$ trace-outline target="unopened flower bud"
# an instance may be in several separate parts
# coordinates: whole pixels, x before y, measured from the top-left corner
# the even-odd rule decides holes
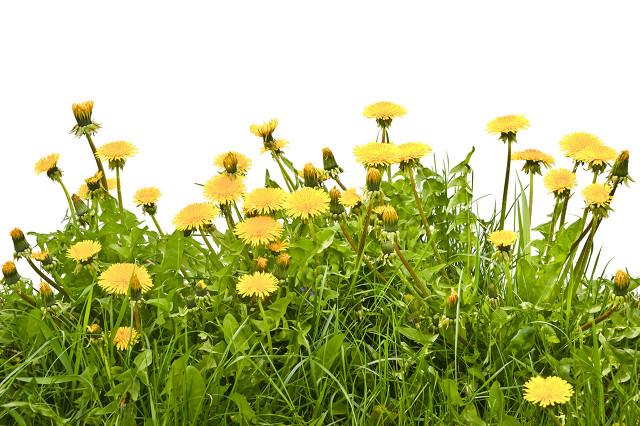
[[[317,187],[319,183],[319,179],[320,177],[318,172],[315,166],[310,163],[305,164],[302,172],[304,181],[304,185],[307,187]]]
[[[341,216],[345,216],[345,208],[340,202],[341,197],[341,193],[338,189],[334,187],[329,193],[330,197],[330,211],[334,218],[337,219]]]
[[[382,210],[381,215],[384,228],[384,231],[388,233],[394,233],[398,231],[398,216],[397,212],[394,207],[390,206],[391,205],[386,205]]]
[[[628,173],[629,151],[624,149],[617,158],[611,170],[610,176],[618,177],[624,179],[628,177]]]
[[[622,270],[618,270],[615,275],[613,280],[614,286],[614,293],[618,296],[624,296],[627,294],[630,283],[630,276],[626,271]]]
[[[369,168],[367,172],[366,179],[366,186],[368,191],[372,192],[376,192],[380,190],[380,185],[382,177],[381,173],[378,169],[374,168]]]
[[[45,282],[41,282],[39,288],[39,292],[42,302],[43,306],[48,307],[55,304],[55,300],[53,292],[49,284]]]
[[[336,178],[343,170],[338,164],[331,150],[327,147],[322,149],[323,159],[323,168],[332,178]]]
[[[82,201],[82,199],[75,194],[72,194],[72,200],[77,216],[82,216],[86,214],[89,210],[88,206]]]
[[[14,284],[20,280],[20,276],[17,271],[14,262],[10,261],[4,263],[2,267],[2,272],[4,280],[4,285],[10,285]]]
[[[73,133],[78,137],[85,135],[93,135],[100,127],[100,125],[92,121],[92,113],[94,102],[92,101],[86,101],[84,102],[72,104],[72,110],[77,123],[70,132]]]
[[[18,228],[14,228],[10,233],[13,243],[15,252],[17,257],[25,255],[30,255],[30,246],[25,237],[22,231]]]
[[[132,300],[139,300],[141,296],[142,292],[141,284],[138,277],[136,273],[135,272],[131,278],[130,285],[130,296]]]
[[[256,260],[256,267],[259,272],[264,272],[267,268],[268,264],[268,260],[264,257],[258,257]]]
[[[285,267],[288,267],[291,257],[289,254],[285,253],[281,253],[277,256],[276,261],[277,265]]]
[[[238,159],[237,155],[233,152],[228,152],[230,153],[227,153],[223,160],[223,165],[225,169],[225,171],[229,174],[236,174],[238,170]]]

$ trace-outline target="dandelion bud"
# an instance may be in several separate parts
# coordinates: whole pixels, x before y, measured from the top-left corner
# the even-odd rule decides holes
[[[48,270],[51,268],[49,267],[53,265],[53,260],[50,256],[49,252],[47,251],[41,251],[37,252],[32,252],[31,257],[33,259],[37,261],[41,262],[42,267],[46,270]]]
[[[345,216],[345,208],[340,202],[341,197],[341,193],[338,189],[334,187],[329,193],[330,197],[330,213],[332,214],[333,218],[337,220],[340,216]]]
[[[80,217],[86,214],[89,210],[88,206],[82,201],[82,199],[75,194],[72,194],[72,200],[77,215]]]
[[[304,180],[304,185],[307,187],[314,187],[318,186],[320,177],[318,172],[315,166],[310,163],[305,164],[302,172]]]
[[[610,177],[614,176],[619,178],[624,179],[628,178],[628,173],[629,151],[624,149],[615,161],[614,165],[613,165],[611,170]]]
[[[291,257],[289,254],[285,253],[281,253],[277,256],[276,261],[277,265],[284,267],[288,267]]]
[[[196,283],[195,288],[195,294],[197,298],[203,298],[208,296],[208,289],[207,285],[204,280],[200,280]]]
[[[48,307],[54,304],[55,304],[55,300],[52,289],[51,288],[49,284],[45,282],[41,282],[39,288],[39,294],[40,294],[43,305],[43,306]]]
[[[92,324],[87,325],[86,330],[87,333],[92,334],[99,334],[102,330],[100,326],[96,323],[92,323]]]
[[[14,284],[19,281],[21,277],[18,273],[16,268],[14,262],[10,261],[5,262],[2,267],[2,272],[4,280],[3,280],[5,285],[10,285]]]
[[[92,101],[86,101],[84,102],[72,104],[72,111],[77,123],[70,132],[73,133],[78,137],[85,135],[93,135],[100,127],[100,125],[92,121],[92,113],[94,102]]]
[[[323,161],[323,168],[332,178],[336,178],[343,170],[338,164],[331,150],[327,147],[322,149]]]
[[[500,299],[495,285],[493,284],[489,284],[487,290],[487,300],[490,306],[494,308],[496,308],[499,304]]]
[[[613,280],[614,286],[614,292],[616,296],[624,296],[627,294],[630,283],[630,276],[626,271],[622,270],[618,270],[615,275]]]
[[[233,152],[228,152],[225,156],[223,160],[223,165],[225,169],[225,171],[229,174],[236,174],[238,171],[238,159],[237,155]]]
[[[378,169],[374,168],[369,168],[367,172],[366,179],[366,186],[368,191],[373,192],[378,192],[380,189],[380,185],[382,177],[381,173]]]
[[[92,193],[102,188],[101,182],[103,175],[102,171],[98,171],[95,175],[86,179],[85,180],[88,189],[90,193]]]
[[[383,225],[384,227],[384,231],[388,233],[393,233],[397,232],[398,228],[397,223],[398,225],[398,216],[397,212],[394,207],[388,205],[383,208],[381,213]]]
[[[30,255],[30,246],[25,237],[22,231],[18,228],[14,228],[10,233],[13,243],[16,257],[20,257],[26,255]]]
[[[142,289],[140,281],[136,273],[135,272],[131,278],[130,285],[130,296],[132,300],[139,300],[141,296],[142,292]]]
[[[268,260],[264,257],[258,257],[256,260],[256,267],[259,272],[264,272],[267,268],[268,264]]]
[[[445,303],[446,307],[445,312],[446,310],[446,316],[451,319],[456,319],[456,313],[457,305],[459,300],[459,296],[457,292],[454,288],[451,288],[450,295],[446,298]]]

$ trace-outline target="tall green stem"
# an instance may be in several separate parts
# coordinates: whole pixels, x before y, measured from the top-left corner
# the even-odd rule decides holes
[[[364,250],[366,238],[368,231],[369,223],[372,210],[373,201],[374,197],[372,196],[370,197],[368,205],[363,222],[363,226],[359,242],[356,256],[355,267],[355,271],[354,276],[352,280],[352,288],[359,274],[359,269]]]
[[[85,135],[89,144],[95,161],[98,169],[102,174],[101,182],[105,190],[108,191],[108,185],[106,176],[101,160],[96,156],[97,151],[90,134],[86,133],[85,134]]]
[[[500,230],[504,229],[504,225],[506,213],[507,200],[509,183],[510,174],[511,158],[511,144],[512,144],[511,140],[507,140],[508,147],[507,160],[505,178],[503,192],[501,213],[500,220]]]
[[[514,295],[513,282],[511,274],[509,267],[509,261],[504,261],[503,264],[506,281],[505,296],[506,301],[508,305],[512,305],[514,300]]]
[[[273,154],[273,158],[277,163],[280,169],[282,175],[288,188],[291,192],[293,191],[295,186],[283,165],[279,155],[275,154]]]
[[[264,323],[265,330],[267,337],[268,342],[269,354],[271,356],[273,356],[273,350],[271,336],[271,332],[266,314],[264,310],[262,304],[261,299],[262,298],[258,297],[258,304]]]
[[[404,256],[396,240],[394,243],[394,249],[396,254],[407,271],[415,282],[417,288],[420,292],[421,296],[425,297],[430,294],[422,280],[419,277],[415,271]]]
[[[439,263],[444,263],[440,253],[437,248],[433,239],[427,217],[424,211],[423,204],[420,196],[418,192],[412,167],[409,167],[408,172],[409,177],[413,195],[419,212],[425,233],[431,245],[435,255]]]
[[[155,226],[159,234],[159,235],[163,236],[165,235],[160,226],[154,214],[150,214],[150,215]]]
[[[121,224],[124,225],[124,211],[122,197],[121,189],[120,168],[116,166],[115,170],[116,170],[117,191],[118,203],[120,215]]]
[[[218,258],[216,253],[213,247],[207,237],[204,231],[201,228],[200,233],[202,238],[210,252],[211,257],[215,262],[216,266],[220,267],[221,269],[222,265],[222,264]]]
[[[73,225],[77,228],[78,225],[77,225],[75,209],[74,207],[68,191],[61,178],[56,179],[64,191],[65,196],[67,200]]]
[[[528,205],[529,211],[529,224],[533,223],[532,222],[533,203],[534,189],[534,173],[530,172],[529,175],[529,207]]]

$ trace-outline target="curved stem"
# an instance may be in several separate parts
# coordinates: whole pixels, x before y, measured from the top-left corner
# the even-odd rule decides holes
[[[414,280],[417,288],[420,292],[423,297],[426,297],[429,293],[429,292],[425,285],[411,266],[407,260],[402,253],[402,252],[396,240],[394,243],[394,247],[396,254],[400,260],[407,271],[411,276]]]
[[[159,234],[159,235],[163,236],[165,235],[160,226],[154,214],[150,214],[150,215]]]
[[[354,239],[345,225],[343,220],[339,220],[338,223],[343,235],[349,244],[353,251],[357,251],[357,246]],[[374,273],[379,280],[383,282],[386,281],[382,275],[367,258],[363,258],[365,263]]]
[[[61,286],[41,271],[33,262],[29,257],[25,257],[28,263],[35,272],[46,282],[57,290],[63,295],[67,298],[70,299],[68,292]]]
[[[590,328],[595,324],[597,324],[603,321],[609,317],[615,312],[616,312],[618,308],[617,306],[614,306],[599,316],[592,320],[588,321],[580,326],[581,331],[585,331]]]
[[[505,220],[506,210],[508,191],[510,172],[511,158],[511,145],[512,143],[510,139],[507,143],[508,145],[507,161],[506,168],[505,178],[503,192],[501,213],[500,220],[500,230],[504,229],[504,224]]]
[[[124,212],[122,198],[121,189],[120,168],[116,166],[115,170],[116,170],[117,192],[119,210],[120,214],[121,224],[124,225]]]
[[[108,185],[105,172],[101,161],[97,156],[96,153],[97,151],[95,146],[91,137],[88,133],[84,133],[87,139],[89,144],[95,161],[97,166],[98,170],[102,172],[102,175],[101,182],[104,188],[104,189],[108,191]]]
[[[62,180],[63,179],[58,178],[57,181],[59,183],[63,190],[68,203],[69,208],[70,210],[70,214],[74,227],[77,227],[76,215],[74,207],[68,191]]]

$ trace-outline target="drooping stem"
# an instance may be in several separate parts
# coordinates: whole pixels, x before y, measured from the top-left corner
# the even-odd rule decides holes
[[[500,230],[504,229],[504,225],[506,213],[507,200],[509,183],[510,174],[511,158],[511,145],[512,143],[510,138],[507,142],[508,146],[506,169],[504,185],[503,192],[501,213],[500,220]]]
[[[94,159],[96,162],[97,167],[100,172],[102,172],[102,176],[101,181],[102,185],[107,192],[108,189],[108,185],[106,175],[101,161],[96,154],[97,152],[96,148],[90,135],[91,134],[85,133],[85,135],[90,146]]]
[[[159,234],[159,235],[163,236],[165,235],[160,226],[154,214],[150,214],[150,215]]]
[[[124,227],[124,211],[122,197],[121,188],[120,169],[121,168],[117,167],[115,168],[116,172],[117,192],[117,193],[120,216],[121,223]]]
[[[29,257],[25,257],[28,263],[35,272],[46,282],[57,290],[62,294],[68,299],[70,299],[68,292],[60,285],[45,274],[37,267]]]
[[[609,317],[615,312],[617,311],[618,307],[619,306],[613,306],[605,312],[593,320],[588,321],[580,326],[581,331],[585,331],[590,328],[595,324],[597,324],[605,320]]]
[[[73,224],[76,229],[78,225],[77,225],[75,209],[74,207],[68,191],[61,178],[58,178],[57,181],[59,183],[63,190],[70,210],[70,214],[72,221]]]
[[[415,282],[416,287],[424,298],[429,294],[429,292],[425,285],[411,266],[407,260],[402,253],[401,249],[396,241],[394,243],[394,247],[396,254],[407,271],[411,276]]]

